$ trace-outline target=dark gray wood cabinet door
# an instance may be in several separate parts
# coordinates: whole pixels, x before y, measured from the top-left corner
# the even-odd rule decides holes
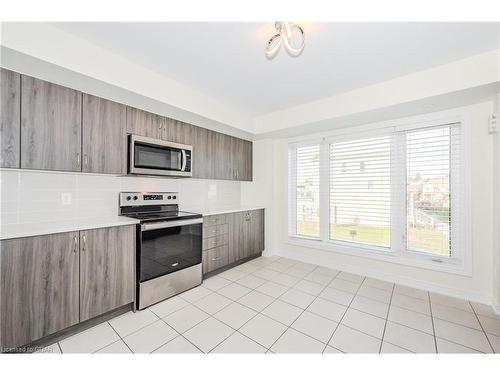
[[[215,159],[216,161],[214,167],[215,179],[234,180],[235,170],[233,164],[232,151],[231,153],[232,140],[230,136],[221,133],[215,132]]]
[[[251,255],[257,254],[263,251],[265,246],[265,216],[264,209],[260,209],[256,210],[249,211],[250,217],[248,229],[248,238],[246,238],[249,247],[247,251]]]
[[[249,141],[245,140],[241,140],[242,144],[242,153],[243,157],[241,173],[238,175],[238,179],[244,181],[252,181],[253,177],[253,143]]]
[[[0,149],[0,167],[5,168],[20,168],[20,121],[21,89],[20,74],[15,72],[0,68]]]
[[[4,240],[0,242],[1,283],[0,287],[1,305],[1,330],[0,342],[3,349],[18,347],[78,323],[79,319],[78,282],[79,263],[78,246],[78,232],[65,233],[8,240]]]
[[[124,105],[111,101],[90,95],[84,94],[83,99],[82,151],[83,155],[82,172],[99,173],[122,174],[127,173],[126,123],[126,108]]]
[[[245,217],[244,212],[237,212],[229,214],[228,221],[229,227],[228,231],[229,235],[229,251],[228,253],[229,261],[232,262],[242,259],[246,257],[245,252],[245,240],[244,235],[245,221]]]
[[[199,127],[193,126],[193,152],[192,165],[193,177],[197,178],[214,179],[215,177],[215,132]]]
[[[165,123],[166,121],[165,130],[163,133],[163,139],[169,141],[173,142],[192,146],[194,141],[193,139],[194,135],[194,126],[181,121],[169,118],[165,118]]]
[[[135,283],[134,270],[135,248],[135,226],[131,225],[83,231],[80,232],[80,317],[82,321],[95,317],[134,301],[134,287]]]
[[[127,133],[139,135],[152,138],[161,139],[163,134],[166,123],[166,118],[162,116],[149,112],[144,111],[136,108],[131,107],[127,107]]]
[[[23,75],[21,79],[22,84],[21,105],[21,168],[68,171],[81,171],[81,115],[82,93],[75,90]]]

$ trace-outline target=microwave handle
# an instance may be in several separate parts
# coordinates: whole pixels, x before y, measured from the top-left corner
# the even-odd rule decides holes
[[[182,162],[181,171],[185,171],[186,167],[187,160],[186,151],[187,150],[181,150],[182,158]]]

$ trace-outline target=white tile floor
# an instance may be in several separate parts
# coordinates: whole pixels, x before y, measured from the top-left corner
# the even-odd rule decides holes
[[[403,353],[500,353],[500,318],[490,307],[374,279],[278,257],[267,258],[261,257],[205,280],[203,285],[137,313],[128,313],[61,341],[40,351],[47,353],[255,353]]]

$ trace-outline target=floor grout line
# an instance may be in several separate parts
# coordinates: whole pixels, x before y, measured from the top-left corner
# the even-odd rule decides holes
[[[337,330],[350,307],[350,306],[354,300],[354,298],[353,298],[347,307],[344,313],[340,319],[339,323],[332,334],[331,335],[327,343],[327,347],[328,346],[332,339],[334,335]],[[363,281],[359,286],[355,294],[353,295],[357,295],[357,293],[361,287]],[[323,351],[324,354],[324,350],[327,348],[325,346],[325,348]],[[336,349],[340,350],[340,349],[333,347]],[[332,345],[331,345],[332,347],[334,346]],[[363,280],[364,282],[364,279]]]
[[[394,292],[395,284],[393,284],[390,300],[388,306],[387,312],[385,320],[384,327],[383,331],[380,345],[379,354],[381,353],[382,348],[384,340],[387,324],[390,311],[390,310],[392,299]]]
[[[118,336],[120,339],[127,347],[130,351],[132,353],[134,353],[128,345],[123,338],[116,330],[111,324],[109,320],[107,322],[109,325]],[[116,341],[112,343],[108,345],[108,346],[112,345],[118,341]],[[99,350],[101,350],[100,348]]]
[[[483,326],[483,325],[478,317],[478,316],[472,304],[471,304],[469,300],[468,302],[471,307],[478,322],[481,328],[492,351],[492,353],[495,353],[495,351],[487,334]]]

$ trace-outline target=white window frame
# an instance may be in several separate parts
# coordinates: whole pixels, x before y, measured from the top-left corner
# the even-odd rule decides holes
[[[310,136],[289,139],[285,158],[287,178],[285,178],[285,188],[288,192],[287,197],[285,224],[288,229],[288,235],[285,242],[290,245],[310,247],[324,251],[379,260],[433,270],[469,276],[472,274],[472,264],[470,182],[470,109],[466,108],[445,111],[335,130]],[[329,190],[329,164],[328,149],[330,142],[373,137],[390,134],[394,137],[403,136],[403,131],[433,127],[460,123],[460,139],[461,143],[459,197],[460,217],[452,214],[452,218],[459,217],[459,222],[452,226],[452,257],[448,258],[437,255],[413,252],[406,249],[405,238],[394,234],[406,233],[406,211],[396,212],[391,209],[391,244],[390,248],[375,245],[359,244],[329,239],[329,221],[330,217]],[[289,162],[288,154],[290,147],[298,147],[321,143],[320,182],[320,238],[305,238],[293,234],[288,224],[290,213],[294,213],[289,188]],[[401,168],[403,163],[393,163],[391,167],[391,208],[401,204],[402,199],[406,199],[406,185],[398,183],[403,177],[406,181],[406,170]],[[400,148],[392,147],[397,152],[404,152]],[[400,156],[393,153],[390,158],[397,158]],[[401,187],[396,190],[392,187]]]

